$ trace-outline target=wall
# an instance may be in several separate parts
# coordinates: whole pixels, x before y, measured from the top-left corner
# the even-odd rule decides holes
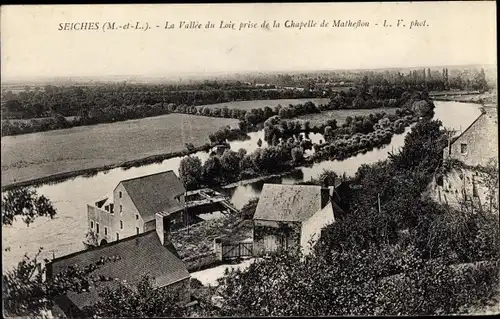
[[[119,237],[120,239],[136,235],[136,227],[139,227],[139,233],[143,233],[145,231],[144,222],[131,199],[128,194],[126,190],[120,182],[113,192],[114,209],[113,230],[113,240],[116,240],[116,233],[119,233]],[[120,221],[123,221],[123,229],[120,229]],[[119,194],[120,190],[122,193],[122,198],[119,198]],[[122,205],[122,211],[120,214],[120,205]],[[136,219],[136,215],[140,215],[138,219]]]
[[[300,222],[282,222],[259,220],[254,220],[253,245],[254,255],[258,256],[278,250],[283,248],[280,243],[280,238],[283,236],[287,238],[288,249],[295,249],[300,247]],[[286,231],[281,227],[286,226],[290,228],[290,231]]]
[[[330,201],[325,207],[317,212],[307,220],[302,223],[301,232],[300,245],[302,249],[302,252],[306,255],[310,253],[314,245],[319,238],[321,233],[321,229],[325,226],[334,222],[335,220],[332,205]]]
[[[183,304],[189,303],[191,300],[190,277],[180,281],[169,286],[168,287],[176,289],[180,289],[181,293],[180,299],[180,303]]]
[[[151,230],[156,229],[156,219],[154,219],[145,223],[144,224],[144,232],[146,232]]]
[[[93,232],[97,235],[97,241],[99,245],[103,239],[109,242],[115,239],[110,235],[112,235],[113,221],[113,217],[110,213],[96,207],[92,205],[87,205],[88,225],[89,230]],[[99,223],[99,233],[96,233],[97,225]],[[107,227],[108,235],[105,235],[105,227]],[[93,228],[91,228],[91,220],[93,223]]]
[[[464,200],[463,190],[465,190],[469,200],[473,194],[473,184],[475,184],[479,201],[474,199],[475,206],[481,205],[484,210],[489,211],[491,207],[493,211],[497,209],[499,201],[498,185],[495,186],[487,184],[488,176],[485,174],[476,170],[468,169],[457,169],[455,168],[443,176],[442,186],[438,185],[436,179],[431,183],[429,191],[432,197],[438,202],[449,205],[458,209]]]
[[[459,160],[470,166],[483,165],[483,166],[487,165],[490,160],[494,158],[498,159],[498,121],[495,109],[487,109],[487,113],[479,117],[476,122],[455,141],[451,146],[450,158]],[[467,153],[463,154],[461,152],[461,144],[463,143],[467,144]],[[448,158],[448,147],[444,151],[445,158]]]

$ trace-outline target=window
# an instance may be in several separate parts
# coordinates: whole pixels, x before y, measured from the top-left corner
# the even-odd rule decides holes
[[[119,234],[120,233],[116,233],[116,240],[119,240],[120,239]]]
[[[139,215],[137,213],[136,215],[136,220],[140,219],[139,218]]]
[[[92,221],[90,221],[90,227],[93,231],[94,227],[94,222]]]
[[[107,235],[107,227],[104,227],[104,234]]]
[[[122,198],[122,193],[123,192],[119,191],[119,198]]]
[[[120,206],[120,213],[124,212],[123,211],[123,208],[121,204]]]
[[[123,222],[124,221],[120,220],[120,229],[123,229]]]
[[[460,146],[461,154],[466,154],[467,152],[467,144],[462,143],[461,145],[460,143]]]
[[[99,225],[100,224],[96,223],[96,233],[99,234]]]
[[[136,227],[136,233],[139,234],[139,227]]]

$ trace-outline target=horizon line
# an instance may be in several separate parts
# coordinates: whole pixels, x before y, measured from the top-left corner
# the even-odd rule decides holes
[[[261,71],[253,70],[227,71],[211,71],[201,73],[197,71],[191,71],[171,73],[164,72],[160,73],[136,74],[119,74],[97,75],[64,75],[42,76],[23,76],[11,77],[6,79],[3,75],[0,83],[5,84],[11,82],[21,81],[64,80],[79,79],[83,78],[90,79],[108,78],[119,77],[137,77],[141,78],[156,77],[162,78],[169,77],[173,77],[177,78],[182,77],[206,77],[227,75],[225,76],[238,75],[265,74],[275,73],[305,73],[328,72],[351,71],[373,71],[405,69],[432,68],[448,68],[488,66],[494,67],[498,64],[488,63],[468,63],[464,64],[440,65],[401,66],[394,66],[367,68],[343,68],[321,69],[312,69],[308,70],[300,69],[294,70],[278,69]]]

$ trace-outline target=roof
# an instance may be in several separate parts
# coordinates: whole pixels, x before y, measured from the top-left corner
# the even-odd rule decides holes
[[[458,141],[461,137],[473,127],[477,125],[482,126],[488,126],[496,129],[498,126],[498,119],[497,108],[495,107],[484,107],[483,105],[483,110],[485,111],[481,113],[462,133],[457,136],[453,138],[450,144],[453,144]],[[479,121],[482,120],[483,118],[483,121]]]
[[[183,184],[173,171],[167,171],[126,180],[120,182],[126,190],[141,216],[145,222],[155,219],[155,214],[159,212],[171,210],[171,208],[180,208],[181,204],[173,198],[186,192]]]
[[[464,131],[452,140],[451,144],[455,143],[460,137],[461,137],[477,123],[486,113],[481,113]]]
[[[253,219],[275,221],[303,221],[307,219],[322,208],[322,187],[315,185],[295,185],[273,184],[264,184]]]
[[[117,260],[108,262],[98,267],[91,275],[106,276],[116,279],[115,281],[97,283],[99,288],[93,288],[88,292],[78,294],[73,292],[68,293],[67,296],[80,310],[85,306],[94,304],[99,298],[98,292],[105,287],[112,287],[124,281],[133,286],[141,280],[142,276],[147,274],[155,278],[155,286],[163,287],[190,277],[184,263],[179,259],[178,254],[173,245],[163,246],[160,241],[155,230],[130,237],[102,246],[60,257],[53,260],[47,266],[53,274],[58,274],[69,266],[76,265],[83,267],[94,264],[103,258],[121,257]]]

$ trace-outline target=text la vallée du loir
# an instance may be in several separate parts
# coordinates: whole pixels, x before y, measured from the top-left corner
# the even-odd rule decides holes
[[[265,20],[261,22],[249,21],[242,22],[242,21],[221,20],[216,23],[210,21],[202,23],[196,20],[174,22],[166,21],[163,25],[137,21],[135,22],[120,23],[112,21],[101,22],[73,22],[59,23],[58,31],[93,31],[100,30],[104,31],[123,30],[139,30],[146,31],[152,29],[182,29],[186,30],[209,29],[244,30],[256,29],[260,28],[264,29],[279,28],[291,28],[299,30],[310,28],[325,28],[329,27],[354,28],[360,28],[373,26],[378,27],[409,27],[409,29],[417,27],[428,27],[426,20],[414,20],[407,22],[402,19],[397,19],[393,21],[383,20],[375,22],[371,22],[359,19],[355,20],[348,19],[344,20],[309,20],[305,21],[285,20],[283,23],[275,20],[269,21]]]

